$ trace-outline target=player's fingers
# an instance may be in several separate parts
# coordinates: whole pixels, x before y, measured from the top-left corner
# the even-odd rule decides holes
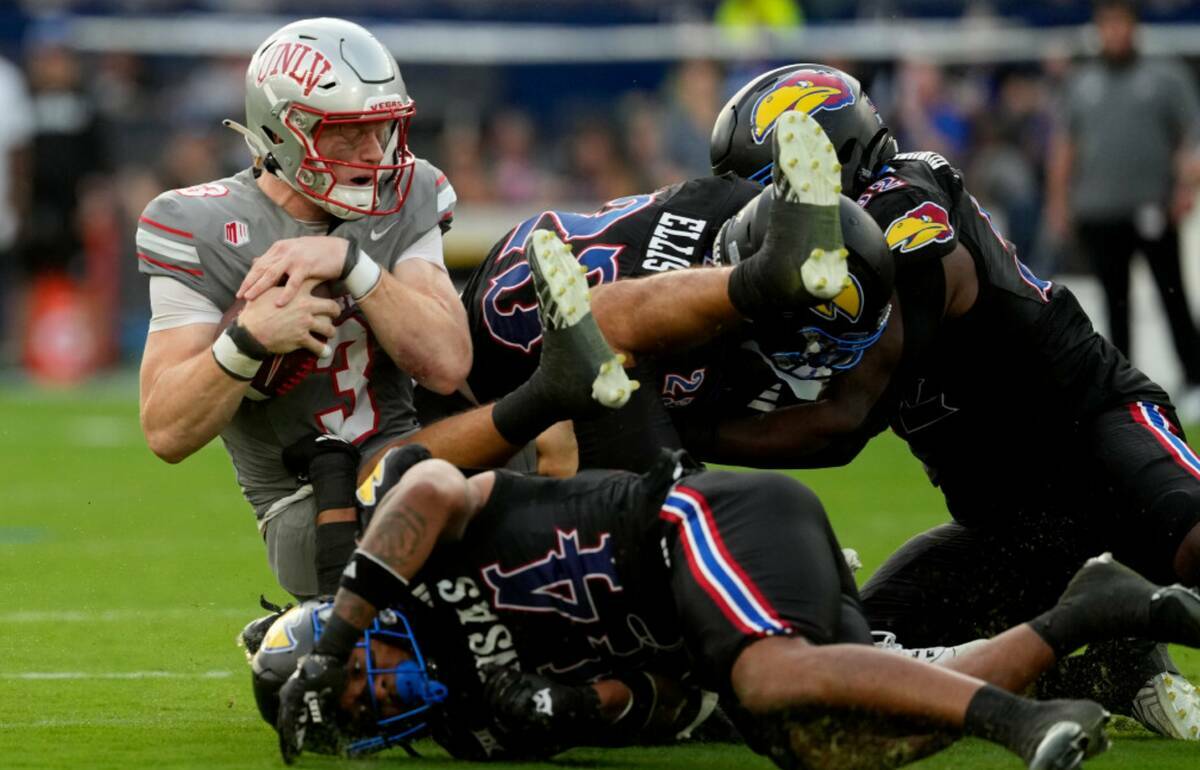
[[[313,321],[311,331],[317,334],[323,335],[327,338],[333,338],[336,334],[336,329],[331,319],[324,315],[316,315]]]
[[[310,310],[314,315],[322,315],[331,318],[337,318],[341,313],[341,306],[335,301],[330,299],[313,297],[311,301]]]
[[[261,269],[257,264],[253,264],[247,273],[239,287],[235,296],[240,299],[246,298],[247,292],[257,281],[261,273]]]
[[[283,273],[283,268],[276,263],[262,267],[258,275],[252,284],[248,285],[243,293],[245,299],[252,300],[256,298],[269,289],[277,285]]]
[[[279,248],[280,244],[276,242],[261,255],[253,261],[237,292],[237,298],[254,298],[249,296],[250,289],[262,280],[264,273],[278,261]],[[254,296],[261,293],[261,288]]]
[[[317,339],[310,334],[304,336],[301,341],[301,346],[308,350],[318,357],[324,358],[332,354],[332,348],[327,342]]]
[[[297,295],[305,281],[306,276],[301,272],[294,271],[287,274],[287,282],[277,297],[275,302],[277,307],[282,307],[286,305]]]

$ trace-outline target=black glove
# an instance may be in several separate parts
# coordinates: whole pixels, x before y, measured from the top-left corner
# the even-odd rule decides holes
[[[537,674],[506,667],[492,667],[485,670],[484,696],[497,726],[506,736],[505,745],[516,742],[528,748],[543,747],[546,756],[574,746],[585,745],[591,733],[606,726],[600,711],[600,698],[590,685],[573,686],[557,683]]]
[[[315,653],[310,653],[299,658],[296,670],[282,686],[276,728],[279,735],[281,756],[286,764],[292,764],[306,747],[315,752],[339,755],[344,753],[345,741],[338,727],[338,713],[339,699],[345,685],[344,663],[334,656]]]

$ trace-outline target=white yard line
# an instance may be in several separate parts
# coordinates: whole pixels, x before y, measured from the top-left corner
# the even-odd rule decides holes
[[[148,670],[144,671],[112,672],[0,672],[0,679],[7,680],[75,680],[92,679],[115,680],[167,679],[221,679],[233,676],[234,672],[226,670],[215,670],[203,672],[177,672]]]
[[[192,726],[199,723],[239,724],[248,721],[249,717],[241,715],[222,715],[191,713],[185,715],[173,716],[162,714],[145,717],[51,718],[23,721],[0,721],[0,730],[33,729],[40,728],[57,729],[75,727],[105,727],[118,726],[160,728],[165,726],[182,725]]]
[[[246,622],[255,617],[256,610],[260,615],[264,612],[250,602],[245,609],[204,607],[188,608],[164,608],[85,610],[44,610],[0,612],[0,624],[62,622],[116,622],[145,619],[182,619],[207,616],[212,616],[245,618]]]

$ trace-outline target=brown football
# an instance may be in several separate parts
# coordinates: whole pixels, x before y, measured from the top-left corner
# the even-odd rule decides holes
[[[288,353],[271,355],[263,361],[252,381],[246,397],[258,401],[281,396],[292,390],[315,369],[318,360],[316,355],[303,347]],[[238,315],[246,303],[241,299],[236,299],[222,317],[219,328],[222,332]],[[333,296],[328,283],[321,283],[313,287],[312,294],[316,296],[329,297]],[[318,339],[324,340],[324,336],[316,335]]]

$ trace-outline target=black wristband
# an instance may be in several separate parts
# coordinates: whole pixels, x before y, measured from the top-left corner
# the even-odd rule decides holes
[[[345,238],[349,244],[344,258],[344,262],[342,270],[337,280],[344,281],[349,275],[357,263],[358,259],[358,250],[356,242],[353,238]]]
[[[350,623],[334,613],[330,617],[323,628],[321,637],[317,641],[314,649],[316,653],[333,656],[342,661],[346,660],[363,634],[363,629],[357,628]]]
[[[337,452],[326,452],[314,456],[309,464],[308,477],[313,487],[317,512],[337,509],[354,508],[356,504],[358,458],[357,453]]]
[[[316,563],[318,582],[318,595],[334,594],[338,588],[341,574],[355,551],[358,528],[357,521],[337,521],[316,526]]]
[[[354,553],[340,579],[340,587],[355,593],[378,610],[394,606],[409,595],[407,580],[383,564],[378,558],[358,549]]]
[[[236,318],[227,329],[227,333],[240,351],[247,356],[260,361],[270,357],[270,353]]]

